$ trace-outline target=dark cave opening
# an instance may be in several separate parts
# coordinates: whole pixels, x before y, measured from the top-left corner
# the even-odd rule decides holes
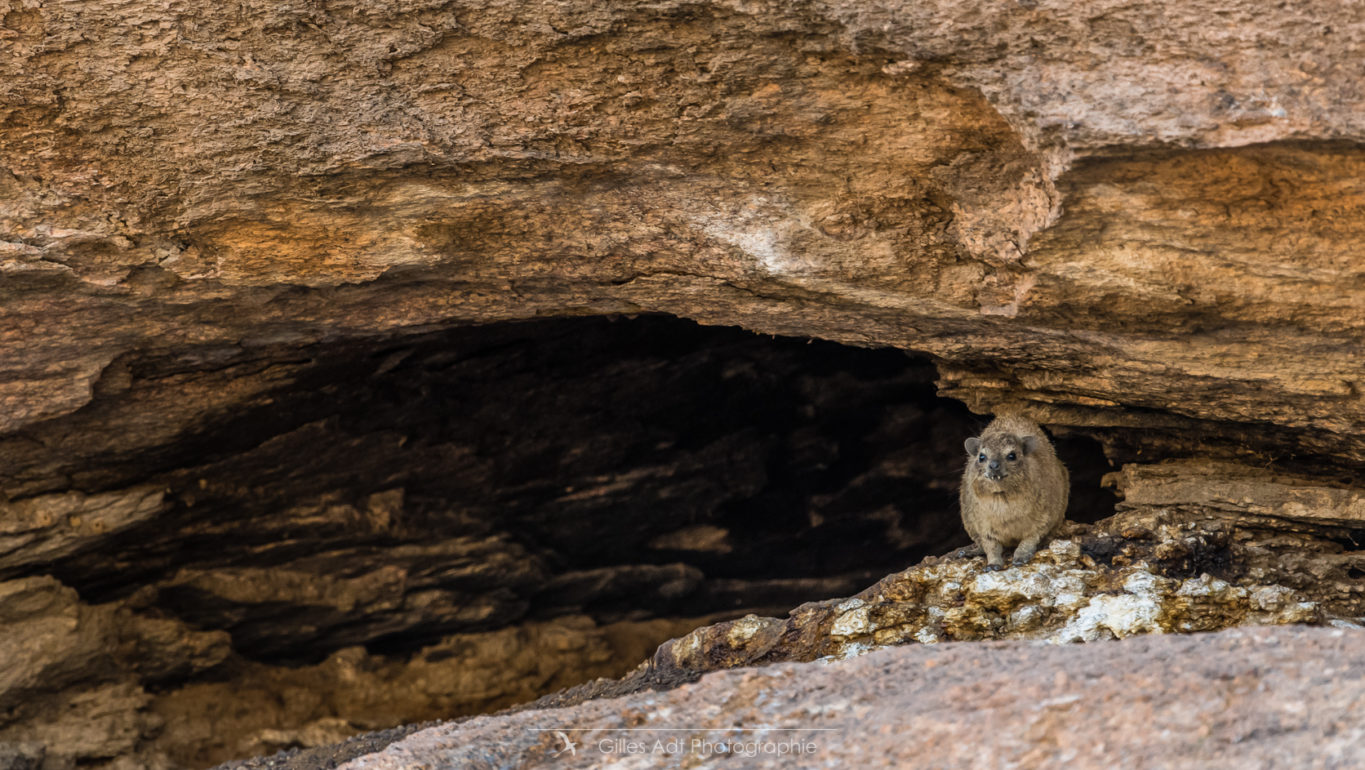
[[[849,595],[887,574],[968,542],[958,520],[956,492],[964,440],[989,420],[935,394],[933,363],[893,349],[860,349],[817,340],[776,338],[664,316],[557,319],[445,330],[397,340],[341,343],[259,361],[237,358],[212,363],[145,357],[127,365],[133,382],[160,383],[190,376],[235,378],[288,367],[279,384],[243,408],[225,410],[166,443],[89,464],[78,477],[91,489],[128,484],[131,468],[168,489],[172,510],[156,523],[118,534],[114,548],[65,560],[53,572],[91,601],[138,595],[142,604],[202,628],[230,630],[235,651],[251,659],[282,664],[311,663],[344,646],[363,645],[373,653],[407,655],[445,635],[581,613],[603,622],[749,611],[779,613],[806,601]],[[1098,482],[1109,467],[1096,441],[1069,436],[1056,443],[1074,478],[1071,518],[1092,521],[1113,513],[1114,499]]]
[[[967,543],[956,509],[964,440],[990,421],[937,394],[933,361],[897,350],[855,348],[817,340],[776,338],[664,316],[563,318],[428,331],[399,337],[141,351],[110,363],[86,406],[0,442],[1,492],[19,505],[72,506],[89,520],[52,521],[51,544],[6,555],[4,578],[38,577],[77,613],[104,620],[86,626],[115,640],[107,662],[165,726],[158,744],[183,767],[322,742],[308,730],[323,724],[334,741],[354,732],[495,711],[597,679],[623,677],[668,639],[747,613],[781,616],[805,602],[848,597],[892,573]],[[1115,499],[1099,482],[1110,467],[1097,441],[1064,434],[1055,442],[1073,477],[1071,518],[1090,522],[1114,512]],[[62,709],[61,692],[40,707]]]

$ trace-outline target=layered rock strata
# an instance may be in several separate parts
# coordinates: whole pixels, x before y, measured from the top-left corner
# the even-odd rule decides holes
[[[983,571],[983,557],[932,557],[849,598],[812,603],[793,609],[787,618],[750,616],[693,631],[660,647],[647,666],[631,675],[643,683],[660,674],[681,678],[712,670],[790,660],[804,661],[855,656],[880,647],[958,641],[1021,638],[1060,643],[1086,642],[1150,634],[1214,631],[1244,625],[1329,623],[1359,629],[1363,606],[1358,557],[1332,542],[1329,532],[1255,528],[1212,512],[1198,515],[1137,505],[1097,525],[1072,525],[1026,565],[997,572]]]
[[[10,598],[0,680],[0,740],[43,747],[49,767],[135,762],[151,767],[202,767],[231,758],[331,743],[352,733],[506,707],[589,679],[624,675],[663,641],[710,622],[751,612],[777,613],[806,600],[851,594],[901,565],[961,543],[952,491],[958,435],[971,431],[976,420],[960,406],[934,398],[931,366],[893,350],[867,351],[655,318],[575,319],[457,330],[386,343],[297,350],[289,364],[239,361],[206,368],[179,359],[130,364],[120,385],[132,400],[55,419],[0,444],[8,480],[33,492],[0,504],[0,585]],[[221,410],[221,398],[262,366],[270,382],[243,411]],[[1087,473],[1097,495],[1077,503],[1092,518],[1113,509],[1097,487],[1102,459]],[[1090,441],[1063,442],[1080,464],[1098,452]]]
[[[151,761],[158,735],[148,700],[189,678],[241,661],[316,667],[361,645],[370,656],[409,656],[453,634],[494,633],[516,623],[588,616],[594,625],[702,616],[720,608],[780,610],[811,596],[845,596],[933,550],[957,534],[937,496],[969,416],[923,416],[927,370],[802,377],[803,364],[759,355],[752,366],[716,367],[706,354],[668,346],[652,357],[616,337],[627,362],[617,370],[571,333],[545,335],[569,360],[597,361],[566,402],[522,367],[527,343],[502,328],[467,332],[468,326],[545,317],[664,312],[709,324],[903,350],[931,363],[939,391],[979,413],[1018,407],[1091,453],[1092,475],[1121,464],[1134,534],[1112,529],[1113,551],[1224,536],[1238,574],[1213,568],[1167,575],[1145,556],[1163,598],[1209,571],[1246,600],[1279,585],[1329,615],[1359,615],[1359,490],[1365,465],[1365,8],[1325,0],[1271,7],[1206,2],[345,2],[317,5],[0,2],[0,578],[15,622],[50,640],[9,658],[0,729],[32,737],[73,717],[40,705],[66,698],[82,720],[107,725],[43,761]],[[723,412],[771,415],[774,402],[797,429],[705,433],[675,423],[710,425],[689,403],[727,381],[793,383]],[[680,379],[695,394],[651,413],[602,383],[638,377],[652,392],[675,358],[711,374]],[[1111,567],[1101,551],[1053,552],[1061,573]],[[504,429],[565,414],[544,440],[506,440]],[[908,403],[853,420],[843,400]],[[610,438],[570,446],[586,425],[611,425]],[[452,368],[482,388],[443,385]]]
[[[658,694],[700,679],[697,697],[713,699],[701,710],[733,729],[757,717],[732,697],[717,694],[714,672],[759,667],[757,674],[734,674],[744,681],[788,676],[782,663],[830,664],[892,647],[949,647],[953,652],[901,652],[909,659],[979,655],[985,663],[962,687],[1015,692],[992,658],[995,645],[974,653],[961,641],[1029,640],[1012,655],[1046,669],[1048,660],[1097,659],[1129,652],[1048,651],[1038,645],[1104,644],[1115,639],[1194,634],[1153,659],[1153,670],[1176,653],[1198,659],[1224,654],[1227,644],[1211,632],[1256,625],[1318,625],[1335,629],[1330,637],[1266,631],[1235,638],[1340,639],[1349,646],[1365,634],[1360,597],[1365,575],[1355,543],[1365,540],[1359,513],[1361,491],[1280,473],[1270,482],[1262,470],[1228,463],[1189,461],[1126,468],[1109,479],[1125,494],[1119,514],[1093,525],[1072,523],[1028,564],[998,572],[984,572],[984,558],[965,549],[893,574],[854,596],[802,605],[783,618],[754,615],[699,628],[661,645],[649,659],[625,678],[587,683],[513,710],[535,712],[452,723],[405,740],[406,731],[377,733],[320,751],[227,765],[223,770],[253,770],[264,767],[310,770],[327,762],[355,760],[354,768],[387,767],[398,760],[454,767],[474,756],[534,765],[564,748],[539,734],[507,743],[509,753],[495,752],[480,736],[533,727],[540,732],[617,722],[592,722],[622,703],[630,715],[620,727],[665,726],[673,707],[695,696],[685,693]],[[924,749],[917,737],[900,735],[895,746],[859,747],[837,755],[834,765],[856,756],[870,763]],[[1199,679],[1172,672],[1159,692],[1170,713],[1184,713],[1178,702]],[[888,696],[879,679],[845,683],[841,690],[886,706]],[[652,767],[698,758],[658,755],[632,759]],[[692,736],[704,741],[735,740],[704,726]],[[1024,728],[1012,712],[1001,725],[1006,732]],[[1282,686],[1318,688],[1320,678],[1292,684]],[[1047,745],[1020,745],[1019,751],[1043,752]],[[804,680],[822,668],[793,674]],[[592,763],[622,759],[592,755]],[[784,673],[762,673],[772,664]]]
[[[376,10],[352,5],[137,6],[85,0],[55,5],[4,5],[7,55],[0,64],[0,264],[6,277],[0,308],[0,429],[8,432],[118,399],[125,363],[142,357],[282,363],[291,349],[454,324],[585,313],[657,311],[756,330],[923,351],[938,357],[949,393],[979,408],[1030,403],[1048,423],[1184,436],[1264,454],[1312,454],[1356,464],[1365,459],[1360,378],[1365,318],[1360,140],[1365,139],[1365,10],[1327,1],[1272,8],[1033,2],[594,3],[401,3]],[[270,379],[271,365],[235,377],[221,408],[242,408]]]

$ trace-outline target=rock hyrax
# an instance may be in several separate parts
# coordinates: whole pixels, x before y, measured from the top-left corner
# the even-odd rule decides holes
[[[1003,568],[1003,547],[1015,547],[1011,563],[1018,565],[1028,562],[1044,539],[1060,525],[1064,518],[1069,494],[1069,473],[1056,456],[1053,446],[1037,424],[1021,415],[1000,416],[989,424],[980,436],[966,439],[965,445],[969,458],[963,476],[960,492],[961,515],[967,533],[986,554],[989,570]]]

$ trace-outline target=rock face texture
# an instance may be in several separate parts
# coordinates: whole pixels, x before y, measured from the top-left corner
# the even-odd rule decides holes
[[[832,663],[783,664],[763,669],[719,673],[667,693],[645,693],[563,709],[475,719],[419,732],[381,751],[342,765],[343,770],[376,770],[535,767],[692,767],[723,760],[726,767],[908,767],[930,762],[945,768],[1059,766],[1090,768],[1351,766],[1365,750],[1360,689],[1365,683],[1365,634],[1329,629],[1280,628],[1230,631],[1211,635],[1147,637],[1071,648],[1009,642],[899,648]]]
[[[934,644],[945,641],[1002,638],[1037,638],[1056,643],[1086,642],[1152,633],[1204,631],[1246,624],[1320,622],[1321,607],[1283,585],[1233,585],[1206,572],[1180,579],[1180,565],[1218,557],[1218,543],[1207,533],[1158,540],[1154,552],[1177,557],[1174,564],[1161,566],[1130,560],[1152,535],[1133,531],[1137,546],[1117,559],[1123,566],[1105,569],[1085,554],[1086,540],[1059,539],[1028,564],[999,573],[983,571],[978,561],[923,565],[889,577],[855,597],[797,607],[787,621],[752,616],[696,630],[661,647],[652,663],[695,671],[787,659],[806,660],[857,655],[875,647],[911,643]]]
[[[224,765],[222,770],[312,770],[355,759],[355,767],[389,767],[394,761],[432,767],[533,764],[547,757],[523,755],[546,750],[540,735],[508,742],[508,751],[493,747],[505,729],[552,733],[563,715],[603,714],[591,701],[613,697],[659,709],[648,714],[629,706],[623,727],[639,728],[676,714],[694,713],[686,695],[652,695],[727,669],[853,659],[883,648],[1011,639],[1058,645],[1217,631],[1244,625],[1325,624],[1365,640],[1356,555],[1338,542],[1340,521],[1326,526],[1249,515],[1232,500],[1227,510],[1210,504],[1241,484],[1235,467],[1200,467],[1207,481],[1181,493],[1171,467],[1126,469],[1118,481],[1131,496],[1118,514],[1092,525],[1071,524],[1027,565],[987,573],[983,557],[967,548],[891,575],[853,597],[804,604],[782,618],[752,615],[699,628],[661,645],[649,659],[624,678],[586,683],[515,709],[534,714],[446,725],[408,740],[409,729],[377,733],[323,749]],[[1332,499],[1324,514],[1346,514],[1359,502],[1351,493],[1312,487],[1283,476],[1259,498],[1271,505],[1277,496]],[[746,708],[752,699],[745,695],[720,696],[707,687],[705,712],[732,727],[778,724]],[[829,765],[887,762],[919,747],[915,738],[904,736],[896,744],[858,742]],[[958,677],[962,689],[975,692],[1013,691],[1009,671],[992,670],[993,661]],[[838,691],[895,709],[897,702],[881,678],[843,683]],[[1195,657],[1220,654],[1216,635],[1198,635],[1173,647]],[[681,750],[639,751],[641,766],[674,766]],[[1166,700],[1173,704],[1200,684],[1176,671]],[[1058,658],[1042,645],[1017,651],[1019,660],[1031,649],[1041,667]],[[1007,710],[1007,729],[1022,729],[1032,722]],[[612,739],[605,754],[631,753]],[[1047,740],[1018,751],[1052,751]],[[1321,678],[1294,685],[1307,691],[1320,687]],[[1189,706],[1170,705],[1172,712],[1187,714]],[[1159,478],[1162,493],[1145,484]],[[485,724],[493,737],[482,739]]]
[[[977,628],[917,614],[856,634],[831,634],[840,600],[780,622],[784,639],[747,662],[838,654],[839,644],[1060,633],[1100,596],[1160,597],[1148,630],[1364,615],[1365,459],[1365,8],[1323,0],[1293,5],[1093,2],[425,2],[201,5],[149,2],[0,0],[0,579],[0,615],[23,634],[0,640],[0,737],[17,764],[198,767],[237,753],[324,742],[354,729],[500,707],[592,676],[616,676],[683,627],[835,597],[905,603],[881,577],[962,543],[952,503],[962,440],[1001,407],[1019,408],[1055,432],[1075,480],[1073,520],[1094,521],[1114,511],[1100,476],[1123,498],[1120,523],[1078,533],[1031,573],[1057,590],[1086,570],[1080,603]],[[371,683],[442,679],[511,642],[537,653],[399,704],[357,694]],[[914,597],[952,598],[951,581],[985,596],[960,560],[942,563]],[[1238,607],[1215,620],[1168,609],[1203,589]],[[208,747],[195,714],[238,713]],[[653,313],[791,338],[778,342],[661,319]],[[711,640],[696,653],[722,667],[744,657]],[[253,705],[267,682],[278,683],[279,719]],[[682,661],[679,678],[709,668]]]
[[[803,604],[783,618],[750,616],[696,629],[659,647],[651,659],[608,691],[623,693],[691,679],[709,671],[787,661],[833,660],[857,656],[879,647],[993,639],[1033,639],[1059,644],[1118,639],[1147,634],[1207,632],[1245,625],[1280,624],[1328,624],[1343,628],[1361,629],[1360,585],[1351,575],[1359,560],[1332,542],[1328,534],[1291,534],[1286,527],[1245,525],[1233,516],[1134,505],[1096,525],[1070,524],[1026,565],[988,573],[978,548],[924,560],[921,564],[885,578],[856,596]],[[573,690],[563,700],[574,702]]]
[[[1255,448],[1362,461],[1362,224],[1365,121],[1365,10],[1325,0],[1280,8],[1059,3],[433,3],[312,7],[259,3],[226,8],[88,2],[5,5],[0,134],[4,287],[2,429],[13,431],[100,401],[137,361],[171,355],[189,373],[286,348],[399,334],[424,326],[594,312],[660,311],[757,330],[924,351],[939,357],[948,392],[983,410],[1006,401],[1032,404],[1053,424],[1199,431]],[[239,408],[260,375],[221,395],[223,409]]]
[[[697,627],[750,612],[779,613],[804,601],[851,594],[909,562],[962,544],[952,490],[958,439],[978,422],[966,410],[933,396],[932,368],[901,353],[769,338],[663,318],[580,319],[428,334],[387,350],[331,351],[282,365],[251,409],[194,423],[196,400],[232,386],[230,374],[187,388],[184,376],[155,377],[141,388],[152,412],[85,410],[9,444],[11,473],[31,480],[53,472],[83,476],[92,492],[52,492],[13,499],[0,522],[0,585],[13,602],[9,655],[0,656],[0,702],[23,706],[5,714],[0,741],[23,739],[49,746],[49,762],[133,757],[152,766],[204,767],[221,760],[337,741],[351,733],[505,707],[590,679],[624,675],[664,641]],[[1108,514],[1093,441],[1064,442],[1097,491],[1076,516]],[[139,425],[164,437],[177,413],[196,427],[151,450],[136,448]],[[79,725],[107,714],[121,719],[103,738]]]

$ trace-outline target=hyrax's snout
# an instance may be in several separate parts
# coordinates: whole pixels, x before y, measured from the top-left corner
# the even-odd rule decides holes
[[[1001,460],[998,458],[991,458],[986,463],[986,467],[984,474],[988,479],[998,481],[1004,478],[1009,474],[1001,467]]]

